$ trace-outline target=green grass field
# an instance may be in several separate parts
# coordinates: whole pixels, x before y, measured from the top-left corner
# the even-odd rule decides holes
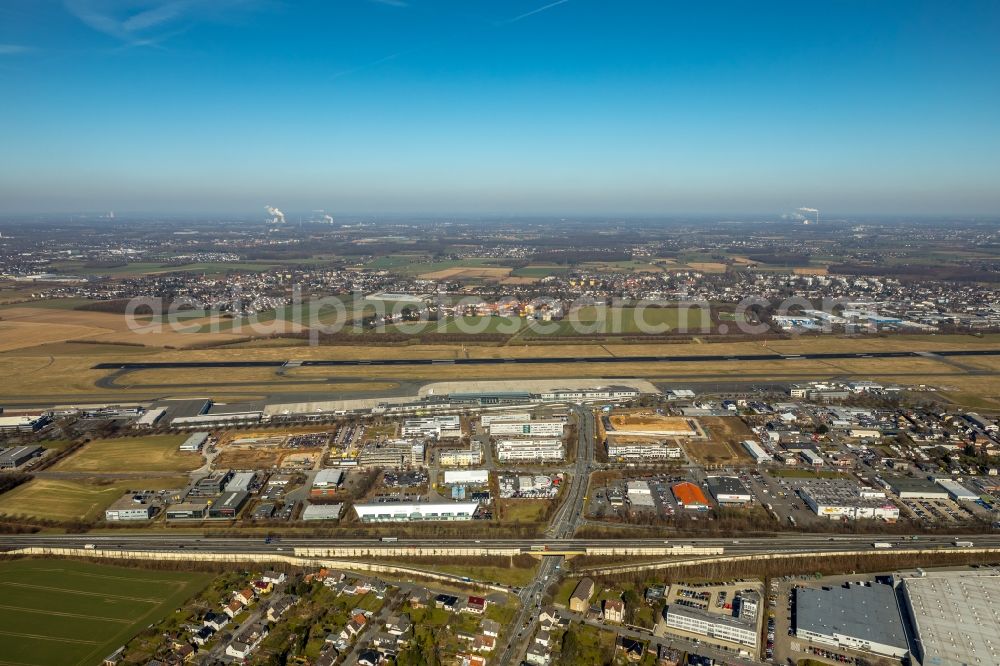
[[[102,440],[97,440],[87,443],[84,447],[53,467],[53,471],[68,472],[109,473],[122,471],[137,472],[185,472],[193,470],[201,466],[203,462],[202,456],[196,453],[179,451],[178,447],[188,437],[185,435],[163,435],[159,436],[131,437]]]
[[[128,490],[156,490],[182,488],[186,482],[186,477],[159,477],[150,479],[134,479],[110,481],[55,479],[34,479],[0,495],[0,515],[67,522],[80,520],[88,522],[104,518],[105,509]]]
[[[159,621],[205,586],[212,577],[208,574],[150,571],[64,560],[22,560],[0,561],[0,663],[21,666],[92,666],[129,640],[149,624]]]
[[[525,335],[533,337],[587,335],[633,335],[645,332],[652,334],[674,332],[680,330],[697,333],[708,329],[711,323],[707,309],[692,308],[684,309],[671,307],[659,308],[650,307],[642,309],[628,307],[620,308],[600,308],[593,306],[586,306],[570,312],[568,316],[557,322],[540,323]]]

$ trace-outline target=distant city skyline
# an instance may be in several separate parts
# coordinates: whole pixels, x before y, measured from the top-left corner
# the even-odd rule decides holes
[[[163,213],[252,214],[270,204],[287,212],[323,209],[332,215],[445,213],[535,215],[793,214],[799,208],[879,214],[1000,214],[1000,44],[1000,4],[988,1],[942,2],[693,3],[521,0],[487,3],[434,0],[13,0],[0,6],[0,82],[8,94],[1,108],[0,215],[98,211]]]

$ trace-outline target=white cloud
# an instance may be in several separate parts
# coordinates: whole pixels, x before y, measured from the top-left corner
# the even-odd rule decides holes
[[[0,55],[14,55],[28,53],[34,50],[32,47],[15,44],[4,44],[0,43]]]
[[[228,11],[255,4],[253,0],[64,0],[65,7],[70,13],[90,28],[133,46],[155,46],[178,31],[194,23]]]

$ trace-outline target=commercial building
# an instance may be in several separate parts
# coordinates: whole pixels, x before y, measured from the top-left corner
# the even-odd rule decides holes
[[[808,448],[804,448],[801,452],[803,459],[806,463],[816,467],[823,467],[825,460],[817,452]]]
[[[248,500],[248,493],[244,492],[226,492],[210,505],[209,512],[209,518],[228,519],[235,518]]]
[[[197,452],[201,451],[207,441],[209,436],[209,432],[196,432],[191,435],[180,445],[179,450],[185,452]]]
[[[861,486],[855,482],[845,479],[803,480],[798,494],[818,516],[834,519],[877,519],[893,522],[899,518],[899,508],[887,499],[884,492],[870,488]]]
[[[170,506],[166,511],[166,516],[167,520],[202,520],[207,517],[209,506],[207,502],[191,502],[187,503],[182,503]]]
[[[444,474],[444,483],[449,485],[452,484],[469,484],[480,485],[487,484],[489,480],[489,474],[488,470],[447,470]]]
[[[979,500],[979,496],[974,492],[957,482],[951,479],[937,479],[936,483],[942,487],[947,492],[951,499],[958,501],[970,501],[974,502]]]
[[[480,419],[481,425],[485,428],[489,427],[492,423],[500,421],[530,421],[532,417],[531,412],[505,412],[501,413],[483,414]]]
[[[343,509],[343,504],[309,504],[304,509],[301,516],[303,521],[339,520]]]
[[[708,510],[710,507],[708,500],[702,491],[696,484],[689,482],[680,482],[671,487],[672,493],[676,501],[682,508],[690,510]]]
[[[773,461],[773,456],[762,448],[758,443],[751,440],[745,440],[741,443],[744,448],[754,459],[757,464],[769,463]]]
[[[565,424],[565,420],[517,420],[515,421],[497,421],[490,424],[488,433],[492,436],[507,436],[562,437]]]
[[[38,431],[51,422],[51,418],[46,414],[34,416],[0,416],[0,432],[16,432],[29,433]]]
[[[241,472],[234,474],[224,487],[225,492],[249,492],[256,478],[256,473],[252,472]]]
[[[461,437],[462,432],[460,417],[443,415],[430,417],[408,419],[403,422],[401,433],[403,437],[409,438],[418,437],[431,437],[440,439]]]
[[[608,456],[610,461],[627,462],[643,462],[661,460],[679,459],[684,455],[681,447],[665,440],[652,439],[648,440],[632,439],[624,440],[614,437],[609,437],[607,442]]]
[[[232,470],[216,470],[196,482],[189,493],[189,497],[210,497],[220,494],[233,476]]]
[[[917,478],[901,477],[888,480],[891,490],[902,499],[927,500],[944,500],[948,499],[948,492],[941,486],[925,478]]]
[[[233,427],[260,423],[263,417],[263,411],[254,410],[243,412],[212,412],[195,416],[177,417],[170,422],[171,427],[182,429],[205,428]]]
[[[423,443],[415,440],[390,440],[382,442],[370,442],[364,445],[359,455],[358,464],[362,466],[396,467],[404,467],[417,466],[423,464],[425,447]]]
[[[481,445],[478,441],[472,440],[468,448],[452,448],[440,450],[437,454],[440,465],[447,467],[464,467],[480,465],[483,460]]]
[[[718,504],[723,505],[738,505],[752,502],[753,496],[743,483],[737,477],[725,476],[710,476],[706,479],[709,491]]]
[[[135,426],[139,428],[154,428],[162,417],[163,417],[167,410],[166,408],[156,408],[147,411],[137,419]]]
[[[901,581],[902,599],[913,630],[916,656],[922,664],[930,665],[973,664],[1000,664],[1000,613],[997,608],[997,601],[1000,597],[1000,577],[994,574],[981,575],[967,571],[933,572],[917,577],[906,577]]]
[[[816,588],[800,587],[795,589],[795,637],[838,648],[867,651],[883,656],[901,659],[908,654],[908,643],[893,586],[879,583],[857,583],[831,588]]]
[[[335,495],[342,484],[346,475],[342,469],[321,469],[314,478],[310,492],[311,497],[322,497]]]
[[[504,462],[557,461],[562,460],[565,455],[562,439],[511,439],[498,441],[496,446],[497,461]]]
[[[627,482],[627,495],[630,502],[634,507],[653,507],[655,504],[649,484],[645,481],[641,480],[633,480]]]
[[[673,604],[664,607],[663,615],[667,628],[701,636],[714,640],[756,649],[758,642],[758,634],[756,621],[742,615],[736,616],[709,612],[704,609]]]
[[[557,388],[539,393],[539,397],[544,401],[578,401],[601,400],[624,400],[638,397],[641,393],[633,387],[616,385],[605,387],[597,387],[590,389],[579,389]]]
[[[364,522],[408,522],[431,521],[463,521],[472,519],[479,505],[478,502],[430,502],[426,503],[387,503],[355,504],[354,508],[360,520]]]
[[[153,515],[153,507],[148,498],[144,495],[129,493],[116,501],[105,510],[105,520],[113,522],[122,521],[142,521],[149,520]]]
[[[43,447],[36,445],[26,445],[3,449],[0,449],[0,469],[15,469],[42,455],[44,451]]]

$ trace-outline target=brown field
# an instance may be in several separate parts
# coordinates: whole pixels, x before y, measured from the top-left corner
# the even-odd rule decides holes
[[[530,285],[535,284],[543,278],[527,277],[507,277],[499,281],[501,285]]]
[[[687,264],[690,268],[699,271],[709,273],[724,273],[727,269],[726,264],[717,262],[691,262]]]
[[[422,274],[418,276],[420,279],[435,280],[460,279],[500,279],[508,277],[513,270],[510,268],[486,267],[455,267]]]
[[[619,430],[642,432],[672,431],[679,430],[688,431],[694,434],[687,417],[667,416],[645,411],[634,411],[636,412],[618,413],[612,414],[609,418],[612,425]]]
[[[83,326],[64,324],[49,324],[20,321],[0,321],[0,352],[16,350],[35,346],[40,344],[64,342],[71,340],[93,338],[104,333],[101,329]]]
[[[218,455],[215,462],[216,468],[253,469],[269,469],[280,466],[284,458],[293,451],[289,449],[270,448],[228,447],[222,450]]]
[[[740,444],[741,441],[753,438],[753,434],[744,422],[740,418],[734,417],[700,417],[699,420],[709,439],[708,441],[693,441],[681,442],[689,456],[703,465],[723,465],[742,464],[752,460]]]
[[[134,330],[130,329],[128,319],[120,314],[66,309],[34,308],[27,305],[3,309],[0,325],[0,352],[54,342],[62,342],[83,339],[97,341],[139,344],[155,347],[187,347],[209,343],[240,340],[242,336],[230,333],[199,333],[165,330],[158,332],[151,328]],[[198,330],[198,325],[192,322],[184,322],[183,329],[193,331]],[[138,318],[143,323],[148,324],[148,318]]]
[[[827,275],[829,270],[825,267],[797,267],[793,269],[793,273],[799,275]]]

